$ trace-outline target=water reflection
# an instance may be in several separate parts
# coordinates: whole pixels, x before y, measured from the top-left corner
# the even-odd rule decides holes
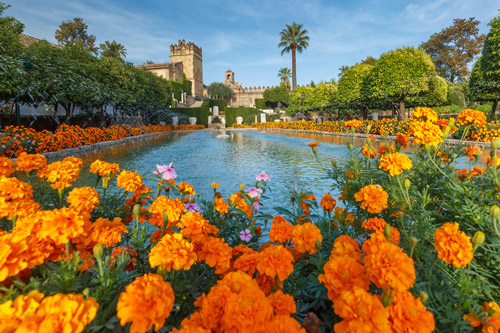
[[[225,131],[200,131],[185,133],[174,133],[160,138],[156,137],[143,141],[116,147],[82,156],[85,169],[82,173],[82,183],[95,178],[95,175],[89,175],[87,171],[90,163],[97,159],[119,164],[122,170],[138,171],[144,178],[146,185],[155,187],[155,179],[152,174],[156,164],[166,164],[173,162],[178,175],[178,181],[186,181],[193,185],[198,193],[205,193],[206,198],[212,194],[211,182],[217,182],[221,184],[220,190],[225,198],[239,189],[239,184],[254,184],[255,176],[264,171],[272,177],[270,199],[263,201],[265,211],[273,213],[271,208],[288,200],[290,190],[294,188],[312,191],[318,198],[331,189],[331,181],[324,178],[326,173],[314,158],[308,143],[312,141],[311,137],[300,136],[277,135],[272,133],[233,131]],[[326,167],[330,166],[331,159],[335,158],[340,162],[346,158],[348,151],[346,147],[325,141],[322,143],[319,156],[322,164]],[[338,191],[333,191],[332,195],[339,196]]]

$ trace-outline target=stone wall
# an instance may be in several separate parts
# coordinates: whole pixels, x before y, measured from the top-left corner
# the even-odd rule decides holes
[[[241,81],[235,82],[235,76],[233,71],[229,70],[225,72],[225,77],[224,84],[232,89],[234,95],[228,103],[228,106],[237,107],[248,107],[252,106],[255,107],[255,99],[259,99],[263,98],[264,91],[271,88],[269,86],[265,87],[243,87]]]

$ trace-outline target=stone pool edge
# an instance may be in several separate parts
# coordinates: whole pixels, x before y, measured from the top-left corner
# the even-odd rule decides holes
[[[130,136],[122,139],[106,141],[96,143],[79,147],[73,148],[68,148],[63,150],[51,152],[39,153],[44,156],[48,159],[53,159],[61,157],[78,156],[97,151],[102,150],[116,146],[131,142],[139,141],[153,137],[176,133],[177,132],[183,133],[186,132],[194,132],[191,130],[173,130],[164,132],[144,134],[135,136]]]
[[[237,130],[256,131],[275,132],[293,133],[308,134],[313,134],[329,136],[348,137],[363,138],[367,138],[373,135],[377,140],[386,141],[394,141],[396,138],[396,136],[385,136],[372,134],[352,133],[336,133],[325,131],[318,131],[300,130],[292,129],[270,128],[232,128],[230,129]],[[468,146],[473,145],[477,145],[483,148],[491,148],[491,142],[471,141],[462,141],[458,139],[446,139],[443,144],[450,146],[456,146],[462,144]]]

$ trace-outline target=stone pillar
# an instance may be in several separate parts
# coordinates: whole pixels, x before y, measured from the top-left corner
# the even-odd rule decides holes
[[[266,115],[265,113],[261,113],[260,116],[261,123],[266,123]]]
[[[213,114],[214,116],[218,116],[219,114],[219,110],[218,106],[214,106],[213,109]]]
[[[173,116],[172,119],[172,124],[173,126],[177,126],[178,124],[178,116]]]

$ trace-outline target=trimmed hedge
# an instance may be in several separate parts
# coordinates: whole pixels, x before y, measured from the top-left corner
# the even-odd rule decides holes
[[[182,114],[188,117],[196,117],[197,119],[197,124],[201,124],[206,126],[204,127],[208,127],[208,123],[209,109],[208,107],[199,107],[197,108],[171,108],[171,111]]]
[[[243,122],[249,124],[254,122],[255,120],[254,115],[259,115],[261,112],[261,110],[256,108],[248,107],[228,107],[225,109],[225,113],[226,125],[230,126],[234,123],[236,123],[236,117],[240,116],[243,117]]]
[[[267,107],[265,99],[261,98],[262,99],[255,99],[255,105],[257,109],[267,109]]]
[[[217,106],[219,107],[219,111],[224,110],[226,110],[225,109],[227,105],[227,100],[219,100],[207,99],[203,101],[202,107],[212,107]]]

